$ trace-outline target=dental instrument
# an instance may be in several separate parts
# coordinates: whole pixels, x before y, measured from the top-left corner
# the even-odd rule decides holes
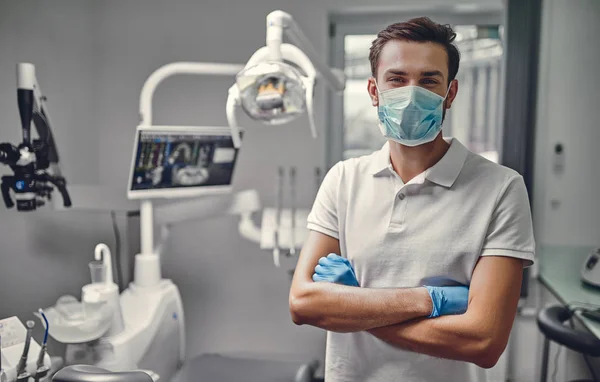
[[[13,316],[5,319],[0,319],[0,335],[1,339],[0,348],[1,369],[0,374],[0,382],[6,382],[27,381],[28,378],[35,377],[37,372],[38,356],[41,348],[32,336],[33,321],[26,321],[27,327],[19,318]],[[44,354],[42,364],[49,369],[52,364],[49,354]]]
[[[5,373],[3,368],[2,367],[2,338],[0,335],[0,382],[7,382],[7,378],[6,373]]]
[[[22,354],[19,363],[17,367],[17,382],[27,382],[31,374],[27,372],[27,363],[32,334],[33,327],[35,326],[35,322],[30,320],[29,319],[26,323],[27,328],[26,337]]]
[[[290,203],[291,209],[291,224],[290,233],[291,237],[290,242],[290,246],[288,254],[290,256],[296,255],[296,237],[295,233],[296,229],[296,169],[293,165],[290,169],[290,189],[291,199]]]
[[[273,260],[276,267],[279,268],[280,266],[280,256],[281,252],[280,247],[280,234],[282,206],[283,192],[283,187],[284,169],[281,165],[278,170],[276,193],[276,204],[275,227],[273,231]]]
[[[36,372],[34,376],[35,382],[38,382],[42,379],[46,377],[50,368],[45,364],[44,359],[46,355],[47,347],[47,343],[49,327],[49,323],[45,314],[41,308],[37,310],[43,319],[45,329],[43,341],[39,352],[37,361],[36,366]]]

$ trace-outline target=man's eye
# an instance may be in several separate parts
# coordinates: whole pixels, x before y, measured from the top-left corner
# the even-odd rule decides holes
[[[434,85],[438,83],[436,80],[430,79],[424,79],[420,82],[423,84],[430,85]]]
[[[404,80],[401,78],[390,78],[389,81],[392,82],[400,83]]]

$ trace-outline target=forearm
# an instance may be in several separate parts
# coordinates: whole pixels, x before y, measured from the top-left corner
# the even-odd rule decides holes
[[[290,297],[290,304],[293,321],[297,324],[307,324],[327,330],[339,332],[356,332],[399,323],[421,317],[428,316],[432,310],[431,300],[425,288],[387,289],[381,289],[359,288],[324,282],[311,282],[305,284],[300,292],[292,293]]]
[[[411,322],[372,329],[369,332],[384,341],[395,346],[411,351],[436,357],[463,361],[475,363],[481,367],[488,368],[494,365],[506,346],[506,341],[494,327],[487,325],[476,317],[467,313],[463,315],[447,316],[431,319],[415,320]]]

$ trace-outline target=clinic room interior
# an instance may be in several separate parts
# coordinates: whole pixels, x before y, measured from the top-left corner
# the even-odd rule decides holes
[[[585,0],[0,0],[0,304],[0,382],[353,382],[567,382],[600,381],[600,131],[598,125],[600,1]]]

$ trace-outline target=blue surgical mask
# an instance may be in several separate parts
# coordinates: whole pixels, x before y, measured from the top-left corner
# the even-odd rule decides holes
[[[405,86],[382,91],[378,90],[379,98],[378,114],[379,118],[379,128],[384,137],[407,146],[418,146],[432,141],[439,135],[442,125],[445,98],[424,88],[416,86]]]

